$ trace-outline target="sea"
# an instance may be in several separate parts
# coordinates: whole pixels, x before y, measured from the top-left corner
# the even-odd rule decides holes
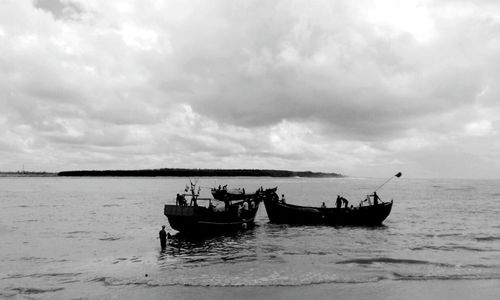
[[[323,202],[333,207],[337,195],[343,195],[355,206],[388,178],[226,178],[54,177],[0,177],[0,298],[15,299],[80,299],[113,298],[114,294],[129,289],[147,296],[150,289],[164,288],[168,296],[168,287],[302,287],[314,288],[327,284],[352,285],[361,288],[380,282],[409,282],[460,280],[475,281],[500,279],[500,180],[428,179],[408,179],[403,176],[390,181],[377,191],[383,201],[394,201],[392,212],[381,227],[359,227],[297,226],[270,224],[263,204],[257,214],[255,227],[227,234],[193,238],[180,235],[172,229],[163,213],[164,204],[175,203],[175,194],[183,191],[189,180],[201,187],[201,194],[209,196],[211,187],[227,184],[229,188],[244,188],[248,191],[264,188],[278,187],[278,195],[284,194],[288,203],[317,206]],[[172,236],[166,249],[160,249],[158,233],[163,224]]]

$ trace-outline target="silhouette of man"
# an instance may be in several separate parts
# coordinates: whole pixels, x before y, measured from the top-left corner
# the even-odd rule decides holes
[[[348,204],[349,202],[346,198],[342,197],[341,198],[343,205],[344,203],[344,208],[348,208]]]
[[[378,205],[380,199],[376,192],[373,193],[374,205]]]
[[[341,208],[342,203],[342,199],[338,194],[336,202],[336,208],[339,209]]]
[[[165,225],[163,225],[161,230],[159,231],[159,235],[161,247],[163,249],[167,248],[166,247],[167,239],[167,234],[165,230]]]

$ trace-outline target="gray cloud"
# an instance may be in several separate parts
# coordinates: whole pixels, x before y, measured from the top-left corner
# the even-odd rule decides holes
[[[78,17],[83,12],[82,8],[77,1],[65,0],[34,0],[33,5],[38,8],[46,11],[52,14],[55,18],[60,19],[74,19]]]
[[[21,161],[40,169],[176,167],[255,167],[336,171],[348,174],[377,176],[389,168],[406,168],[417,176],[454,176],[461,172],[470,176],[500,177],[500,166],[494,164],[500,145],[490,142],[498,139],[500,119],[497,115],[500,91],[496,84],[500,71],[499,47],[500,7],[496,2],[430,1],[383,2],[351,1],[206,2],[188,3],[169,1],[145,5],[139,1],[110,2],[65,0],[3,1],[0,5],[0,133],[1,169],[14,169]],[[435,168],[442,159],[444,168]],[[448,158],[442,151],[453,153]]]

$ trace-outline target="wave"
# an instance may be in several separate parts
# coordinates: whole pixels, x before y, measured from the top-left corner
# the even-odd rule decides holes
[[[449,237],[460,236],[463,234],[459,233],[450,233],[448,234],[437,234],[436,237]]]
[[[300,255],[298,256],[307,255],[313,255],[322,256],[331,254],[331,253],[324,251],[316,251],[306,250],[304,251],[298,251],[294,252],[290,251],[285,251],[284,250],[283,255],[291,255],[289,256],[296,255]]]
[[[356,264],[367,265],[377,263],[403,264],[407,264],[414,265],[418,264],[423,265],[431,265],[445,267],[452,267],[452,265],[444,263],[439,263],[428,261],[423,260],[403,259],[398,259],[386,257],[379,257],[381,258],[376,258],[356,259],[346,260],[337,262],[337,264],[349,264],[353,263]]]
[[[475,237],[473,238],[477,241],[493,241],[500,240],[500,236],[482,236],[480,237]]]
[[[181,280],[175,281],[175,279],[168,280],[160,279],[160,280],[152,278],[147,274],[141,279],[120,279],[109,277],[99,277],[89,280],[92,282],[100,282],[106,286],[118,287],[123,286],[162,287],[174,286],[195,287],[293,287],[310,286],[326,284],[355,284],[374,283],[384,281],[415,281],[438,280],[495,280],[500,279],[500,274],[474,274],[470,273],[464,274],[445,274],[441,275],[429,274],[404,274],[393,272],[385,275],[380,275],[367,278],[339,278],[336,275],[324,276],[320,278],[304,278],[300,279],[284,277],[282,278],[272,278],[268,277],[253,279],[246,278],[239,280],[235,280],[228,278],[219,281],[213,278],[207,281],[185,280]]]
[[[72,231],[70,232],[65,233],[67,234],[87,234],[91,232],[89,231]]]
[[[17,223],[21,223],[32,222],[37,222],[41,220],[35,219],[28,219],[26,220],[18,220],[13,222]]]
[[[66,277],[64,278],[70,277],[74,277],[84,274],[82,273],[34,273],[30,274],[14,274],[1,278],[4,279],[10,279],[31,278],[35,278],[54,277]]]
[[[478,252],[485,252],[492,251],[491,249],[485,249],[472,247],[464,246],[454,246],[450,247],[452,251],[455,250],[462,250]],[[494,251],[498,251],[499,250],[494,249],[496,250],[492,250]]]
[[[402,259],[386,258],[382,258],[364,259],[358,259],[348,260],[337,262],[337,264],[347,264],[352,263],[363,264],[368,265],[366,264],[381,263],[399,264],[420,265],[425,265],[443,267],[451,268],[456,269],[458,268],[463,269],[473,268],[474,269],[480,268],[481,269],[497,269],[500,267],[497,265],[471,264],[467,264],[463,265],[461,264],[439,263],[428,261],[422,260]]]
[[[15,292],[18,294],[25,295],[33,295],[45,293],[61,291],[62,290],[64,290],[64,288],[48,288],[44,289],[40,288],[35,288],[19,287],[15,287],[13,288],[8,288],[8,290]],[[12,295],[10,296],[16,296],[14,295],[16,294]]]
[[[484,252],[493,251],[489,249],[487,249],[456,245],[450,246],[446,246],[442,245],[444,246],[423,246],[410,248],[410,250],[416,251],[423,250],[431,250],[446,251],[450,251],[463,250],[475,252]],[[494,250],[497,251],[499,250]]]
[[[339,279],[336,275],[324,278],[306,279],[300,280],[288,278],[289,277],[270,279],[271,278],[247,279],[243,279],[240,281],[233,281],[228,278],[229,281],[225,282],[223,281],[217,282],[217,279],[203,282],[187,281],[161,281],[153,279],[149,279],[146,273],[144,279],[135,279],[130,280],[124,279],[118,279],[110,277],[98,277],[90,280],[90,282],[100,282],[107,286],[144,286],[153,287],[164,286],[207,287],[279,287],[277,286],[285,287],[306,286],[322,284],[343,283],[348,284],[372,283],[390,279],[389,277],[381,276],[375,276],[371,278],[355,279]]]
[[[453,237],[460,236],[463,234],[459,233],[449,233],[445,234],[426,234],[425,237],[431,237],[429,238],[440,237]]]
[[[104,238],[99,238],[99,240],[104,241],[116,241],[122,239],[119,237],[106,237]]]
[[[43,257],[25,256],[26,257],[22,257],[14,259],[10,259],[7,261],[23,261],[42,262],[47,262],[51,263],[60,262],[66,262],[69,260],[65,259],[58,259]]]
[[[445,190],[450,191],[472,191],[476,190],[476,187],[470,186],[464,186],[462,187],[453,187],[445,188]]]
[[[19,260],[32,261],[43,261],[48,259],[44,257],[27,256],[22,256],[24,257],[20,257]]]
[[[500,274],[457,274],[437,275],[407,274],[406,275],[397,273],[393,273],[394,280],[415,281],[439,280],[496,280],[500,279]]]

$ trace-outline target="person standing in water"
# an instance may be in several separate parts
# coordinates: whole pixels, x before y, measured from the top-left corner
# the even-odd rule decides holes
[[[159,232],[159,237],[162,250],[166,248],[167,240],[167,234],[165,230],[165,225],[163,225],[161,230]]]

